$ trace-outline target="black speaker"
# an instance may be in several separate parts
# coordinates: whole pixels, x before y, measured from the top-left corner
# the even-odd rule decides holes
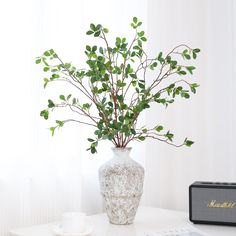
[[[189,217],[190,221],[194,223],[205,224],[232,225],[236,226],[236,183],[229,183],[207,182],[194,182],[189,188]]]

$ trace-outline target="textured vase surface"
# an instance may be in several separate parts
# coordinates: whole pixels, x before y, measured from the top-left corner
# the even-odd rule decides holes
[[[110,223],[123,225],[126,224],[132,224],[134,220],[135,216],[143,191],[144,172],[144,168],[137,162],[130,158],[129,154],[132,148],[112,148],[113,154],[113,158],[100,167],[99,172],[99,176],[100,188],[104,201],[105,207]]]

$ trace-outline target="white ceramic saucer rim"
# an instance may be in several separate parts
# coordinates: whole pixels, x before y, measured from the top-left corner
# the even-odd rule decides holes
[[[56,235],[65,236],[85,236],[91,234],[92,230],[93,230],[91,226],[86,226],[88,227],[84,232],[80,233],[71,233],[63,232],[60,226],[61,225],[56,225],[55,227],[54,225],[53,231]]]

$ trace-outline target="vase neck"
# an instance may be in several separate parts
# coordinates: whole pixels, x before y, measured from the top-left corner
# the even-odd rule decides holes
[[[113,154],[115,156],[112,156],[116,159],[121,159],[119,160],[123,159],[126,160],[124,159],[128,159],[130,158],[129,153],[130,155],[131,148],[112,148]]]

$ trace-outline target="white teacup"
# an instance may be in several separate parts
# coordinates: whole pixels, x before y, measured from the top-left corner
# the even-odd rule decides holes
[[[86,214],[81,212],[66,212],[62,214],[62,219],[61,228],[64,233],[83,233],[85,230],[85,220]]]

